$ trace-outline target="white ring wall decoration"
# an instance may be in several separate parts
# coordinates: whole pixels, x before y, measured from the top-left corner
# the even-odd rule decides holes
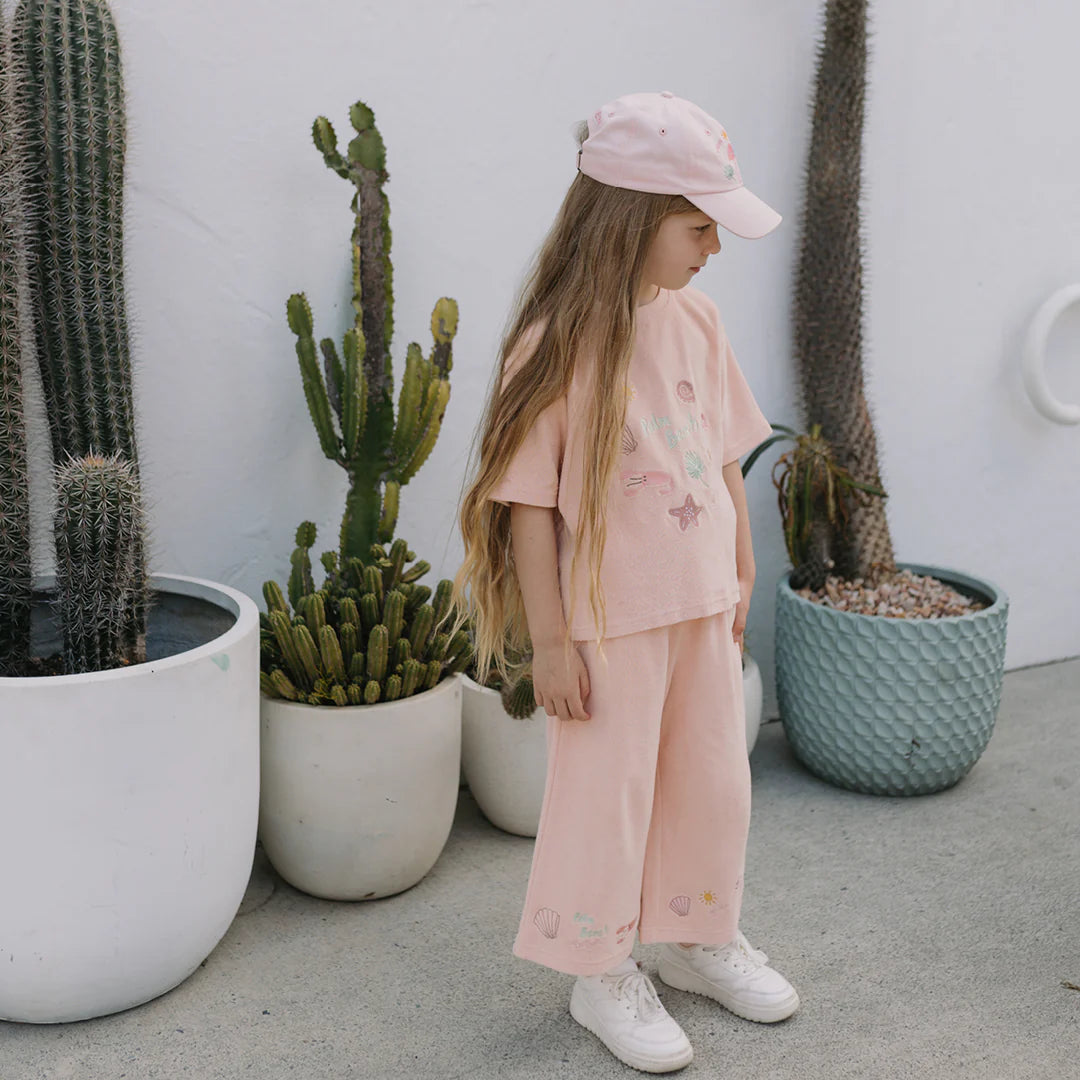
[[[1080,301],[1080,283],[1062,288],[1050,296],[1040,308],[1031,322],[1025,339],[1022,361],[1022,374],[1025,387],[1035,408],[1048,419],[1061,424],[1080,424],[1080,405],[1061,402],[1051,392],[1045,376],[1045,354],[1047,341],[1053,324],[1062,312],[1072,304]]]

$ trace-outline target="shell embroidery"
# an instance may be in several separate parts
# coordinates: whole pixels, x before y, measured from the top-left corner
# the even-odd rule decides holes
[[[632,453],[637,449],[638,443],[630,427],[628,423],[624,426],[622,440],[622,451],[625,455]]]
[[[558,912],[548,908],[539,908],[535,914],[533,920],[534,924],[544,936],[550,939],[554,939],[558,932],[560,917]]]
[[[684,895],[680,895],[672,898],[669,903],[669,907],[677,916],[684,917],[689,913],[691,901],[691,897]]]
[[[676,389],[676,393],[680,401],[687,404],[694,403],[696,400],[692,384],[686,380],[680,380],[677,385]]]

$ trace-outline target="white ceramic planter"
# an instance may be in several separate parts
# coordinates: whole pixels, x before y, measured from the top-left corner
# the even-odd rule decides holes
[[[495,826],[507,832],[532,837],[537,833],[546,779],[546,711],[539,706],[530,717],[520,720],[507,715],[498,691],[482,686],[463,673],[461,772],[483,815]],[[754,749],[761,723],[763,692],[760,669],[749,653],[745,653],[743,680],[746,721],[747,753]]]
[[[760,668],[749,652],[745,650],[744,656],[743,678],[744,699],[748,755],[752,751],[756,743],[761,726],[763,707],[763,684]]]
[[[0,790],[0,821],[4,822],[0,900],[0,1019],[37,1023],[64,1022],[111,1014],[145,1002],[177,986],[201,964],[225,934],[242,900],[253,864],[258,808],[259,616],[254,600],[231,588],[192,577],[153,575],[150,584],[157,594],[147,622],[147,663],[89,674],[26,678],[0,678],[0,758],[5,768]],[[59,649],[45,600],[56,579],[43,576],[35,585],[41,601],[34,609],[34,655],[50,655]]]
[[[304,705],[261,696],[261,787],[259,831],[267,856],[278,873],[293,886],[311,895],[334,900],[372,899],[392,895],[416,885],[435,864],[450,834],[459,792],[462,700],[461,675],[450,675],[432,689],[398,701],[342,707]]]
[[[482,813],[499,829],[522,836],[536,837],[546,779],[546,710],[540,706],[528,718],[517,720],[506,713],[499,692],[481,685],[462,673],[463,696],[462,709],[462,767],[466,782]]]

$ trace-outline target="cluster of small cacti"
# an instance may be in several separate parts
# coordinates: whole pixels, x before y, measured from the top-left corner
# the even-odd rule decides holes
[[[261,615],[261,688],[266,695],[306,704],[346,706],[397,700],[434,687],[444,676],[465,670],[474,657],[466,629],[452,636],[437,631],[450,615],[452,581],[440,580],[432,599],[432,589],[417,582],[431,567],[421,560],[405,571],[405,563],[416,558],[404,539],[395,540],[388,551],[381,544],[372,544],[367,565],[355,557],[340,569],[335,552],[324,553],[322,561],[327,573],[322,589],[314,590],[308,552],[315,539],[315,526],[307,521],[298,528],[289,591],[294,614],[276,582],[267,581],[262,589],[268,612]]]
[[[29,649],[30,555],[24,422],[20,389],[14,385],[22,346],[14,334],[21,317],[9,306],[11,273],[23,275],[30,327],[41,376],[52,443],[55,482],[61,486],[54,523],[57,552],[57,589],[54,605],[63,635],[66,674],[105,669],[145,660],[146,617],[151,600],[146,561],[146,533],[138,482],[131,366],[123,280],[123,194],[126,121],[119,41],[106,0],[20,0],[4,50],[1,132],[5,176],[9,163],[18,170],[18,205],[26,227],[16,259],[0,242],[0,288],[4,427],[0,437],[0,562],[6,568],[0,614],[6,630],[0,649],[5,674],[29,674]],[[0,181],[5,216],[16,196]]]
[[[313,139],[327,166],[357,187],[353,198],[352,267],[354,323],[343,336],[344,365],[332,338],[319,341],[326,378],[318,366],[313,319],[306,295],[295,292],[287,302],[288,323],[295,336],[306,400],[324,454],[347,470],[350,485],[340,532],[340,563],[345,566],[353,557],[365,560],[372,545],[389,543],[395,534],[401,487],[411,479],[430,454],[437,439],[450,393],[449,373],[452,367],[452,341],[457,330],[458,310],[455,300],[443,297],[436,303],[430,323],[434,342],[430,356],[425,358],[418,343],[409,344],[395,422],[390,344],[393,329],[390,248],[389,203],[383,187],[388,178],[385,147],[370,108],[359,101],[350,108],[350,119],[356,133],[342,156],[329,119],[319,116],[313,124]]]

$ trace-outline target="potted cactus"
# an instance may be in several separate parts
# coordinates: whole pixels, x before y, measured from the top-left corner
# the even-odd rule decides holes
[[[448,838],[456,806],[460,776],[461,674],[472,656],[467,632],[440,633],[451,614],[451,581],[441,580],[434,594],[418,581],[430,568],[395,533],[401,488],[425,461],[436,441],[450,391],[451,345],[457,326],[457,305],[448,297],[438,300],[432,317],[433,349],[427,358],[416,343],[409,345],[395,422],[392,404],[392,295],[385,149],[371,110],[360,101],[349,110],[355,136],[342,156],[329,120],[321,116],[314,122],[313,139],[327,166],[354,185],[352,247],[354,324],[344,334],[342,364],[332,338],[318,343],[325,363],[325,382],[317,364],[313,322],[305,295],[295,293],[286,303],[307,401],[324,453],[348,471],[349,486],[338,551],[323,553],[324,582],[316,589],[308,553],[317,535],[311,522],[298,528],[287,597],[272,580],[263,585],[267,611],[262,617],[262,686],[260,835],[268,857],[282,877],[300,890],[328,899],[351,900],[385,897],[415,885],[433,866]]]
[[[781,720],[796,756],[818,777],[854,791],[887,795],[926,794],[951,786],[969,772],[987,745],[994,726],[1003,681],[1008,603],[1006,592],[987,580],[941,567],[895,562],[877,464],[876,439],[863,387],[861,262],[859,213],[867,0],[826,0],[824,42],[819,54],[795,308],[796,359],[810,432],[804,436],[782,426],[746,459],[744,475],[764,450],[779,439],[794,438],[797,447],[777,463],[786,469],[777,479],[785,539],[793,568],[778,584],[776,612],[776,671]]]
[[[5,958],[0,975],[0,1020],[68,1022],[125,1010],[168,991],[198,968],[226,932],[243,898],[254,856],[258,802],[258,609],[238,591],[198,578],[148,574],[147,535],[138,465],[122,261],[122,220],[125,112],[117,29],[105,0],[21,0],[10,35],[0,30],[0,568],[0,756],[7,766],[0,792],[0,814],[9,823],[0,906]],[[56,574],[32,574],[22,372],[36,358],[40,369],[54,461]]]

